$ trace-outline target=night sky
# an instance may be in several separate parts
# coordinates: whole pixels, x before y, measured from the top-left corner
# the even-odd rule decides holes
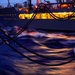
[[[22,3],[28,0],[10,0],[11,5],[14,5],[16,3]],[[7,6],[8,0],[0,0],[0,5]],[[32,3],[35,4],[36,0],[32,0]],[[55,2],[55,0],[49,0],[51,2]],[[45,0],[41,0],[43,1]],[[48,1],[48,0],[47,0],[47,1]]]

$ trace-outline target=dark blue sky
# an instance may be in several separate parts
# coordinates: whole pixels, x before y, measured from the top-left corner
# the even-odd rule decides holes
[[[26,0],[10,0],[11,5],[15,4],[16,3],[23,3],[24,1],[28,1]],[[7,6],[8,0],[0,0],[0,5]],[[33,2],[35,5],[36,0],[32,0],[32,4]],[[55,0],[54,0],[50,0],[48,1],[55,2]],[[43,1],[45,0],[41,0]]]

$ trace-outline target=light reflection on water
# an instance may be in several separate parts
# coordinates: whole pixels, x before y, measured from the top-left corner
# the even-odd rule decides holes
[[[27,48],[32,51],[44,56],[48,58],[48,59],[37,56],[34,54],[29,52],[18,46],[13,43],[10,42],[11,46],[12,45],[19,51],[30,58],[34,60],[38,61],[42,63],[50,64],[50,65],[54,64],[58,64],[70,61],[72,58],[73,60],[75,53],[74,55],[74,50],[73,50],[75,46],[75,37],[74,35],[68,36],[64,34],[66,33],[45,33],[45,35],[41,36],[40,35],[43,33],[37,35],[39,36],[36,37],[35,37],[36,35],[34,34],[34,37],[33,34],[29,35],[33,37],[26,36],[23,37],[19,37],[16,41],[20,43]],[[7,46],[4,44],[2,45],[0,45],[0,71],[4,71],[3,70],[7,73],[9,74],[7,75],[32,75],[30,74],[35,75],[74,75],[75,71],[75,60],[72,61],[72,62],[64,64],[59,66],[60,65],[56,66],[47,66],[38,64],[28,60],[27,59],[12,51],[12,49],[11,49]],[[54,60],[51,59],[53,58]]]

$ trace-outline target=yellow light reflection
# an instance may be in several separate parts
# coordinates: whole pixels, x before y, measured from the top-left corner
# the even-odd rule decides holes
[[[48,13],[37,13],[37,16],[36,14],[35,19],[55,19]],[[54,14],[54,15],[58,17],[63,18],[67,17],[74,13],[75,15],[75,12],[57,12],[52,14]],[[31,18],[33,14],[34,13],[27,14],[23,13],[25,14],[19,14],[19,18],[22,19],[31,19]]]
[[[43,19],[47,19],[47,13],[43,13],[42,15],[41,13],[41,18]]]
[[[24,14],[20,14],[19,17],[21,19],[25,19],[25,18]]]

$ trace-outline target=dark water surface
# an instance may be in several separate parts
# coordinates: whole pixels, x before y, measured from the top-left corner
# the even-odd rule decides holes
[[[3,44],[0,39],[0,43],[0,75],[75,75],[75,49],[74,51],[75,47],[75,36],[74,34],[58,33],[37,33],[39,34],[35,33],[37,34],[32,34],[28,36],[22,36],[17,38],[16,41],[31,51],[36,53],[42,56],[44,57],[42,57],[38,56],[24,49],[16,44],[10,40],[9,43],[20,52],[26,56],[34,60],[35,61],[33,62],[27,59],[24,57],[23,57],[14,51],[9,46],[4,43]],[[36,60],[38,62],[36,63],[34,63]],[[36,64],[39,63],[42,63],[40,64]],[[45,64],[47,65],[42,65]]]

